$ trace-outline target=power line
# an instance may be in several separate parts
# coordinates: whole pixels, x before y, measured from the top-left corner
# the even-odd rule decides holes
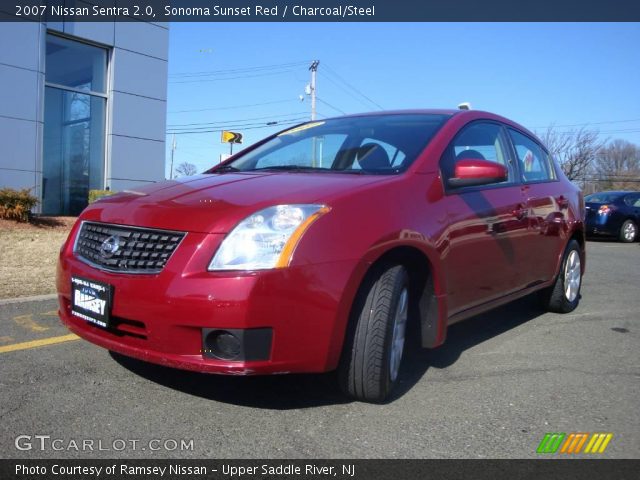
[[[617,130],[609,130],[597,131],[597,133],[601,135],[604,134],[609,134],[632,133],[636,133],[640,132],[640,129],[619,129]],[[560,134],[570,136],[576,136],[580,134],[580,132],[570,131],[565,131],[561,132],[557,132]]]
[[[185,72],[170,74],[167,76],[172,77],[185,78],[199,76],[224,75],[249,72],[283,68],[288,68],[296,66],[305,65],[309,62],[306,61],[299,62],[293,62],[280,64],[246,67],[234,69],[216,70],[211,71],[191,72]]]
[[[286,99],[266,102],[240,105],[224,107],[210,107],[198,109],[177,110],[173,111],[169,111],[168,113],[186,113],[208,111],[227,110],[231,110],[243,108],[248,108],[258,106],[270,105],[289,102],[295,101],[297,102],[299,100],[293,99]]]
[[[375,106],[380,109],[385,109],[380,104],[376,102],[366,95],[359,89],[354,86],[348,82],[333,69],[329,65],[325,65],[326,70],[337,79],[353,91],[362,97]]]
[[[302,121],[306,117],[296,117],[294,118],[288,118],[277,121],[271,122],[247,122],[243,123],[221,122],[216,123],[201,127],[182,127],[170,128],[168,129],[171,133],[186,130],[201,130],[215,128],[221,128],[227,130],[231,128],[235,128],[247,126],[262,125],[268,125],[272,124],[275,125],[281,122],[292,121],[301,119]]]
[[[208,78],[191,80],[169,81],[170,84],[179,84],[206,83],[212,82],[232,80],[239,79],[256,78],[260,77],[269,76],[280,75],[292,72],[295,69],[290,69],[288,70],[279,71],[271,72],[266,72],[249,75],[245,75],[233,76],[217,78]]]
[[[640,122],[640,118],[638,119],[612,120],[608,121],[593,122],[589,122],[573,124],[561,124],[563,125],[551,124],[546,126],[532,127],[530,128],[539,129],[545,128],[566,127],[573,127],[594,125],[611,124],[617,123]]]
[[[317,97],[317,100],[321,103],[338,112],[344,115],[346,115],[346,112],[332,105],[319,97]]]
[[[305,118],[301,119],[293,120],[285,122],[279,122],[273,125],[267,125],[255,126],[243,127],[243,130],[248,130],[268,128],[291,125],[300,123],[307,119]],[[167,134],[173,134],[177,135],[188,134],[194,134],[215,133],[223,131],[224,128],[236,128],[234,127],[225,127],[223,128],[217,128],[209,130],[195,131],[187,131],[171,132],[167,132]]]
[[[294,113],[289,113],[279,114],[257,117],[246,118],[242,119],[226,120],[223,122],[230,123],[244,122],[246,121],[267,119],[281,117],[289,117],[299,115],[305,115],[307,112],[296,112]],[[172,128],[187,127],[191,126],[206,125],[217,125],[222,123],[223,121],[217,121],[215,122],[199,122],[195,123],[173,124],[168,124],[167,127]]]
[[[384,110],[384,108],[380,104],[376,102],[366,95],[360,90],[355,87],[348,82],[342,77],[332,68],[325,64],[325,67],[327,71],[343,83],[348,87],[374,105],[379,109]]]
[[[371,108],[370,104],[363,99],[355,95],[349,90],[345,87],[327,75],[323,72],[320,72],[321,76],[337,87],[342,91],[348,95],[353,99],[357,101],[362,105],[369,109]]]

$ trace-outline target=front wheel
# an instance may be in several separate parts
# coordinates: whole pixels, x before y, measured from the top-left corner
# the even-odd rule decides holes
[[[367,280],[357,298],[354,307],[355,326],[348,336],[344,354],[339,369],[339,376],[342,390],[349,396],[359,400],[371,402],[383,402],[396,382],[404,349],[409,307],[409,279],[405,268],[400,265],[392,265],[381,269]]]
[[[576,240],[571,240],[567,246],[564,255],[560,271],[553,286],[541,292],[540,296],[544,307],[550,311],[561,313],[568,313],[572,311],[577,307],[580,300],[580,294],[582,275],[580,247]]]
[[[619,234],[619,238],[621,242],[628,243],[632,243],[636,239],[638,231],[637,225],[631,220],[626,220],[622,225]]]

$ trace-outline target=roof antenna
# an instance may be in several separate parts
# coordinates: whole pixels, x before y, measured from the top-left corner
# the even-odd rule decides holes
[[[469,102],[463,102],[458,105],[458,109],[461,110],[471,110],[471,103]]]

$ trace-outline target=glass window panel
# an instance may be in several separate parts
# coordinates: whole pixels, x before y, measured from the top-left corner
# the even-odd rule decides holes
[[[57,214],[78,215],[88,204],[88,190],[103,188],[105,115],[106,99],[99,97],[47,87],[45,91],[44,157],[43,186],[43,214]]]
[[[499,125],[492,123],[475,122],[464,128],[456,137],[446,151],[441,161],[441,167],[444,177],[448,179],[454,176],[455,165],[459,160],[466,159],[476,159],[489,161],[501,164],[508,169],[508,177],[506,181],[500,183],[506,184],[514,182],[516,177],[514,167],[508,157],[503,139],[502,130]]]
[[[46,82],[65,86],[85,91],[90,91],[102,93],[106,93],[107,50],[48,34],[46,50]]]
[[[244,172],[255,168],[284,167],[295,165],[311,168],[320,168],[343,172],[362,169],[361,161],[367,156],[369,167],[363,169],[365,173],[397,173],[411,164],[417,157],[448,117],[443,115],[421,114],[409,114],[407,115],[391,115],[352,117],[313,122],[292,128],[281,133],[249,152],[238,157],[228,165]],[[361,142],[367,139],[371,140],[371,148]]]
[[[395,146],[383,141],[371,138],[365,138],[361,143],[360,147],[370,145],[376,145],[383,149],[388,157],[390,166],[395,167],[400,166],[407,156],[400,149]],[[361,167],[357,158],[352,165],[352,169],[361,170]]]
[[[329,134],[327,135],[308,137],[281,148],[259,159],[254,168],[266,168],[274,166],[290,165],[294,165],[306,167],[331,168],[337,154],[347,135]]]
[[[509,128],[509,132],[520,163],[520,168],[524,182],[548,181],[555,178],[551,166],[549,157],[539,145],[529,138]]]

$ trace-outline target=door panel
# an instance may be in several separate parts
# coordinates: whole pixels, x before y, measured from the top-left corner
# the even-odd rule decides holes
[[[499,123],[482,121],[472,123],[462,128],[448,147],[441,161],[441,173],[447,189],[446,203],[449,246],[445,258],[449,311],[451,315],[495,299],[522,288],[526,283],[521,271],[525,261],[524,256],[523,241],[527,233],[526,203],[517,176],[518,171],[514,163],[505,130]],[[454,173],[456,162],[467,158],[474,158],[498,163],[504,166],[509,173],[507,181],[479,187],[449,188],[447,181]]]
[[[447,291],[451,315],[521,289],[526,285],[521,267],[525,253],[522,247],[522,242],[527,233],[527,217],[519,217],[516,212],[524,206],[520,186],[502,188],[473,191],[450,196],[448,200],[449,248],[444,259],[447,271]]]
[[[526,204],[528,233],[524,240],[524,247],[527,253],[524,271],[529,285],[550,280],[554,276],[558,258],[562,252],[568,227],[566,217],[568,205],[568,200],[561,190],[563,184],[556,180],[552,160],[543,148],[531,138],[510,128],[508,132],[515,152],[523,184],[522,191]]]
[[[559,182],[526,185],[523,189],[529,211],[528,218],[528,231],[526,248],[529,253],[528,257],[528,270],[531,284],[550,280],[554,276],[558,258],[562,251],[568,227],[566,221],[567,206],[566,199],[558,190]]]

